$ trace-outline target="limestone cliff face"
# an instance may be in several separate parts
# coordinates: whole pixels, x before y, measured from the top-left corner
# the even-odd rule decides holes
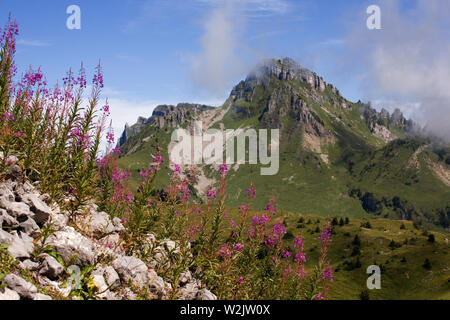
[[[320,104],[326,101],[325,93],[327,89],[336,97],[332,103],[340,106],[345,103],[345,99],[341,98],[336,88],[326,83],[323,78],[304,68],[290,58],[268,60],[261,64],[242,81],[234,87],[230,95],[232,103],[231,111],[238,117],[248,117],[257,116],[262,126],[268,128],[278,128],[285,137],[297,134],[302,134],[305,142],[314,140],[314,147],[309,143],[303,147],[320,152],[320,144],[333,140],[333,134],[324,124],[311,107],[312,102]]]
[[[411,120],[407,120],[402,113],[397,107],[391,115],[384,107],[379,113],[373,108],[371,107],[370,103],[363,103],[359,102],[365,122],[370,131],[376,136],[382,139],[387,142],[391,141],[399,137],[392,133],[390,129],[393,127],[396,127],[406,132],[410,132],[413,128],[414,124]]]
[[[167,126],[168,127],[173,128],[195,118],[204,111],[215,108],[210,106],[198,104],[181,103],[176,106],[172,105],[159,105],[154,110],[151,117],[147,118],[143,117],[139,117],[136,123],[131,126],[126,124],[123,132],[118,142],[118,146],[121,146],[126,143],[130,137],[135,135],[141,131],[146,126],[150,124],[155,126],[161,129]]]

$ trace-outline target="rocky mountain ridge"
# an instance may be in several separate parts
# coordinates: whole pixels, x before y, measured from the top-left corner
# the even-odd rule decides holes
[[[235,86],[223,106],[197,113],[195,117],[185,119],[168,116],[171,126],[191,127],[192,120],[199,120],[216,129],[280,129],[280,169],[277,175],[263,178],[255,175],[256,165],[237,165],[232,167],[229,183],[231,194],[227,199],[228,204],[239,205],[243,196],[242,182],[259,183],[266,199],[275,194],[281,207],[290,210],[306,210],[325,215],[333,208],[336,214],[356,216],[375,215],[387,218],[401,218],[406,216],[418,223],[429,223],[448,228],[450,219],[448,179],[450,168],[446,162],[450,155],[448,147],[434,147],[427,137],[421,136],[414,123],[406,119],[398,108],[391,114],[385,108],[378,112],[368,103],[350,101],[344,98],[334,86],[325,82],[321,77],[287,58],[267,60]],[[170,143],[171,128],[166,124],[163,129],[154,122],[149,124],[122,146],[124,151],[119,161],[124,169],[134,172],[142,170],[151,152],[159,146],[166,148]],[[198,190],[199,195],[214,182],[214,168],[197,166],[202,172]],[[367,193],[380,204],[376,213],[367,209],[364,198]],[[353,190],[360,190],[361,197],[354,196]],[[304,200],[298,203],[298,194],[302,194]],[[395,205],[402,202],[401,208]]]
[[[215,107],[200,104],[180,103],[176,106],[172,105],[158,105],[154,110],[151,117],[147,118],[140,116],[135,124],[131,125],[126,124],[124,129],[118,141],[118,146],[122,146],[131,137],[137,134],[141,129],[150,124],[154,125],[161,129],[166,125],[169,127],[174,128],[180,124],[184,124],[186,120],[190,120],[197,117],[202,112],[213,109]]]
[[[290,58],[270,59],[260,64],[242,81],[233,88],[228,99],[232,103],[231,112],[245,116],[252,116],[252,112],[256,113],[262,113],[261,119],[267,128],[276,126],[283,127],[283,123],[273,119],[292,112],[292,117],[301,122],[305,122],[310,130],[320,136],[326,133],[320,121],[316,121],[317,115],[308,108],[305,100],[295,96],[298,90],[287,82],[296,81],[310,86],[301,91],[316,102],[321,103],[325,102],[323,94],[327,89],[333,94],[332,103],[335,107],[342,109],[351,109],[351,103],[342,97],[338,89],[332,84],[327,83],[315,73],[301,66]],[[130,137],[135,135],[148,125],[152,125],[161,129],[165,126],[172,128],[185,125],[191,120],[199,119],[204,111],[209,111],[216,108],[209,106],[197,104],[181,103],[176,106],[170,105],[158,105],[150,118],[139,117],[136,123],[131,126],[127,124],[118,142],[118,146],[122,146]],[[405,118],[399,109],[395,109],[391,116],[386,109],[378,111],[371,107],[370,103],[363,103],[358,100],[367,126],[374,135],[387,142],[398,137],[389,130],[389,126],[397,126],[406,132],[410,130],[413,125],[412,121]],[[272,79],[277,79],[283,82],[282,86],[275,88],[263,103],[264,109],[252,110],[245,105],[257,102],[255,97],[257,88],[268,89]],[[283,97],[291,97],[289,101],[283,101]]]

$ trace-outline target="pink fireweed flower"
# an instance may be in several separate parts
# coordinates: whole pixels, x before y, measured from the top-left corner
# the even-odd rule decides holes
[[[121,154],[121,148],[119,147],[114,148],[112,149],[112,153],[117,154]]]
[[[305,253],[300,252],[298,253],[296,253],[294,258],[294,262],[297,263],[306,262],[306,258],[304,254]]]
[[[320,294],[322,293],[319,293],[315,296],[314,296],[313,300],[325,300],[325,298]]]
[[[3,120],[6,121],[14,121],[15,119],[12,113],[10,112],[7,112],[3,113]]]
[[[249,187],[251,188],[248,188],[246,192],[247,192],[248,199],[249,198],[255,198],[256,196],[256,189],[254,185],[253,184]]]
[[[194,226],[187,230],[186,231],[186,236],[188,240],[193,241],[195,237],[195,235],[200,233],[202,230],[202,228],[198,225],[194,225]]]
[[[281,241],[283,236],[286,232],[285,228],[283,224],[277,224],[272,227],[271,232],[268,236],[264,243],[267,247],[271,248],[275,248],[280,242]]]
[[[107,100],[106,103],[101,109],[106,116],[109,116],[110,114],[110,108]]]
[[[243,213],[247,211],[248,209],[249,208],[245,205],[240,205],[242,206],[238,206],[238,209]]]
[[[327,225],[323,231],[322,230],[320,237],[319,235],[319,239],[323,242],[322,243],[324,246],[327,242],[331,242],[331,226]]]
[[[290,258],[291,254],[290,251],[286,250],[282,250],[281,253],[282,257],[286,259]]]
[[[304,239],[301,237],[297,236],[294,241],[294,248],[303,249],[304,245]]]
[[[114,168],[113,170],[112,177],[113,182],[115,182],[119,183],[131,176],[131,173],[129,172],[122,171],[119,169],[118,168]]]
[[[227,212],[225,211],[223,211],[222,216],[223,214],[223,218],[226,220],[229,220],[229,217]]]
[[[103,78],[102,69],[100,63],[99,63],[96,69],[96,73],[93,78],[93,82],[94,86],[101,88],[105,87],[104,86],[103,82]]]
[[[156,171],[159,171],[161,166],[164,162],[164,158],[162,156],[158,155],[159,156],[154,156],[153,159],[153,163],[154,161]]]
[[[174,173],[181,174],[181,169],[179,165],[178,164],[174,164],[171,166],[173,166],[172,170]]]
[[[77,81],[81,89],[82,88],[86,88],[87,84],[85,69],[84,68],[82,63],[81,65],[78,78]]]
[[[13,133],[13,135],[17,138],[19,138],[23,136],[23,133],[20,131],[16,132],[18,133]]]
[[[7,167],[12,166],[15,162],[15,161],[9,158],[8,158],[5,160],[6,164]]]
[[[221,256],[225,259],[231,257],[233,253],[233,250],[230,249],[228,245],[222,245],[221,249],[218,252],[219,255]]]
[[[113,144],[115,140],[114,136],[114,132],[112,131],[108,132],[106,135],[106,139],[108,144]]]
[[[324,281],[334,282],[333,281],[332,269],[330,268],[324,268],[322,272],[322,277]]]
[[[124,218],[122,218],[121,221],[122,224],[124,224],[128,221]]]
[[[268,203],[264,210],[274,214],[277,213],[277,209],[275,208],[275,204],[269,203]]]
[[[133,194],[130,192],[129,192],[123,196],[123,200],[127,202],[127,203],[131,203],[133,200]]]
[[[143,178],[144,182],[147,182],[149,177],[153,174],[153,169],[154,168],[150,167],[148,169],[144,171],[140,171],[139,173],[142,178]]]
[[[24,80],[27,85],[31,86],[35,86],[36,84],[41,85],[43,85],[44,84],[43,79],[43,75],[38,69],[37,73],[30,69],[24,77]]]
[[[243,276],[239,277],[238,284],[242,285],[243,283],[244,285],[244,281],[245,282],[243,277],[241,277]]]
[[[219,171],[222,177],[226,176],[228,173],[228,169],[229,171],[227,164],[222,164],[220,165],[219,166]]]
[[[234,255],[234,254],[242,251],[244,246],[242,243],[236,243],[234,246],[230,247],[230,245],[226,244],[221,246],[221,248],[218,252],[218,254],[224,258],[224,259],[229,258]]]
[[[272,257],[271,262],[271,264],[275,265],[280,263],[281,262],[280,258],[276,257]]]
[[[106,142],[108,142],[108,144],[113,144],[114,142],[114,132],[110,131],[111,132],[106,133]]]
[[[298,279],[300,280],[303,276],[307,274],[307,272],[304,267],[305,266],[301,265],[297,268],[296,274]]]
[[[265,225],[270,221],[270,217],[269,217],[264,214],[262,214],[261,217],[255,216],[252,217],[252,220],[251,225],[254,226],[261,225]]]
[[[285,267],[283,271],[282,278],[283,281],[286,281],[290,275],[293,271],[293,269],[289,265]]]
[[[189,186],[186,181],[178,188],[178,193],[182,195],[180,196],[181,200],[189,201],[190,191]]]
[[[209,199],[213,201],[216,199],[216,193],[214,189],[209,189],[208,191],[207,189],[206,195],[208,198]]]

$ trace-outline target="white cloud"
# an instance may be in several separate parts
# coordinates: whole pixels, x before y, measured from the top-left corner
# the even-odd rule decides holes
[[[303,2],[290,2],[283,0],[195,0],[196,3],[205,7],[209,10],[204,19],[204,32],[200,40],[201,50],[190,57],[194,84],[199,88],[210,92],[216,95],[229,91],[238,79],[246,75],[255,64],[262,59],[267,58],[267,46],[263,43],[268,43],[270,37],[282,34],[286,30],[257,30],[256,34],[246,35],[246,25],[253,19],[264,19],[271,23],[270,18],[280,17],[299,20],[303,18],[303,11],[299,9],[304,6]],[[248,44],[252,39],[252,46]],[[259,44],[254,42],[258,40]]]
[[[397,106],[408,106],[408,113],[421,120],[421,124],[434,134],[450,139],[450,92],[449,88],[450,78],[450,44],[448,36],[449,25],[448,14],[450,10],[450,2],[435,0],[418,0],[416,6],[408,9],[403,9],[399,0],[390,0],[380,2],[382,18],[382,30],[375,30],[371,31],[357,26],[348,39],[349,44],[353,46],[355,52],[346,55],[349,63],[354,64],[358,61],[364,62],[365,77],[364,81],[367,98],[394,101]]]
[[[200,88],[204,88],[215,94],[223,94],[224,91],[228,90],[233,81],[242,74],[245,66],[237,52],[239,45],[238,34],[241,17],[236,13],[234,1],[229,0],[223,7],[214,8],[207,18],[204,25],[205,31],[201,39],[201,47],[202,51],[197,55],[191,58],[193,73],[193,80]]]

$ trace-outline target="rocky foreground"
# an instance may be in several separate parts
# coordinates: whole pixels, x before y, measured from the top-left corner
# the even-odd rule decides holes
[[[38,190],[39,182],[32,183],[24,177],[21,168],[16,164],[9,166],[7,179],[0,183],[0,243],[19,266],[21,273],[17,271],[4,275],[4,270],[0,268],[0,300],[43,300],[80,298],[75,293],[82,285],[83,270],[92,269],[88,278],[93,294],[93,298],[107,300],[163,299],[174,298],[172,284],[159,276],[155,270],[164,260],[170,252],[171,255],[179,253],[177,242],[167,239],[159,242],[153,234],[148,234],[146,243],[141,244],[147,249],[151,248],[154,255],[150,266],[135,256],[126,255],[123,246],[122,237],[126,230],[119,218],[110,219],[107,213],[98,211],[98,207],[93,202],[88,205],[83,215],[69,220],[69,213],[63,210],[46,194],[41,194]],[[179,287],[175,298],[182,300],[215,300],[216,296],[207,289],[200,281],[195,279],[188,269],[181,274]],[[17,159],[10,157],[7,162],[14,163]],[[27,280],[20,274],[28,274]]]

